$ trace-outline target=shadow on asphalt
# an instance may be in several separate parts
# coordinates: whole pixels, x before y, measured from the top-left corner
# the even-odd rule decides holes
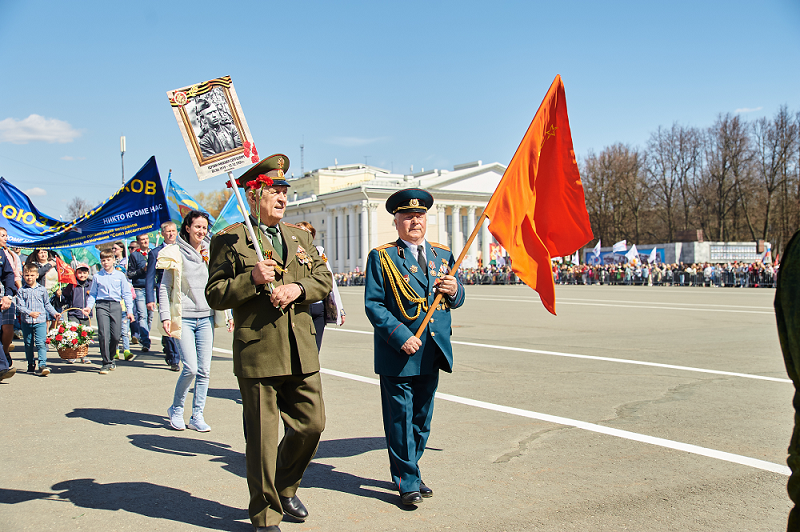
[[[133,445],[147,451],[183,456],[189,456],[204,455],[214,457],[210,462],[222,463],[225,470],[242,478],[246,478],[246,471],[245,454],[232,450],[229,445],[211,441],[173,436],[164,436],[148,434],[132,434],[127,436]]]
[[[166,416],[162,416],[116,409],[92,408],[77,408],[65,415],[69,418],[81,418],[105,425],[129,425],[147,428],[169,428]]]
[[[223,399],[228,399],[233,401],[237,404],[242,404],[241,395],[239,389],[221,389],[209,388],[207,393],[208,397],[218,398]]]
[[[216,530],[235,531],[252,530],[246,510],[227,506],[214,501],[195,497],[185,491],[145,482],[126,482],[103,484],[98,483],[93,479],[74,479],[55,484],[50,488],[60,493],[38,492],[0,488],[0,503],[14,504],[37,499],[66,500],[79,507],[106,510],[122,510],[153,518],[170,520]]]

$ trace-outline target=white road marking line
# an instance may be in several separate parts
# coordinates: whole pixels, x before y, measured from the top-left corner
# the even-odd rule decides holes
[[[703,447],[691,444],[646,435],[562,417],[460,397],[454,395],[438,392],[434,395],[439,399],[474,407],[538,420],[644,443],[716,459],[789,476],[791,472],[787,466],[745,456]],[[380,380],[323,368],[320,373],[374,385],[378,385]]]
[[[454,344],[493,349],[540,354],[554,356],[621,363],[654,367],[711,374],[737,377],[776,382],[787,383],[792,384],[790,379],[770,377],[758,375],[700,368],[625,359],[549,351],[469,342],[457,341],[454,340],[450,342]],[[326,327],[326,330],[372,335],[373,331],[363,331],[330,327]]]
[[[562,298],[557,300],[557,305],[575,305],[590,306],[611,307],[641,309],[675,310],[684,311],[713,312],[758,314],[774,316],[774,312],[770,311],[740,310],[730,309],[697,308],[687,307],[681,307],[659,306],[648,304],[643,304],[629,305],[610,303],[596,303],[569,301],[566,301]],[[535,299],[503,298],[492,298],[478,296],[468,298],[468,300],[494,301],[503,302],[512,302],[539,303],[539,300]]]

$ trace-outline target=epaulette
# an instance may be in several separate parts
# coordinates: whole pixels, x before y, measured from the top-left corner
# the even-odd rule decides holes
[[[216,233],[218,235],[226,234],[244,224],[242,222],[238,222],[228,226],[221,230]]]
[[[378,250],[383,250],[397,245],[397,243],[395,242],[391,242],[375,248],[373,249]]]
[[[447,251],[451,251],[449,247],[443,244],[438,243],[434,242],[429,242],[430,246],[442,249]]]
[[[285,222],[281,222],[285,225],[289,227],[306,230],[302,227],[291,223]]]

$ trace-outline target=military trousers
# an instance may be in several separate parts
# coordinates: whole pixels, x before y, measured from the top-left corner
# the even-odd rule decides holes
[[[380,376],[381,398],[384,428],[390,462],[390,471],[392,478],[400,493],[418,491],[421,479],[418,463],[424,452],[429,435],[432,416],[434,395],[438,385],[439,373],[404,377]]]
[[[317,449],[321,434],[325,426],[325,414],[322,396],[320,373],[316,372],[311,374],[250,379],[238,378],[247,430],[246,449],[246,464],[250,501],[248,509],[252,524],[257,527],[279,525],[284,514],[278,496],[291,497],[295,495],[305,471]],[[284,426],[284,437],[279,443],[280,423],[282,419]]]

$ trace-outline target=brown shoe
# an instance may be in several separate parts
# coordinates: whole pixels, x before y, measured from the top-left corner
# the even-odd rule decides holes
[[[4,380],[10,378],[14,376],[16,372],[16,368],[11,367],[7,369],[0,372],[0,380]]]

